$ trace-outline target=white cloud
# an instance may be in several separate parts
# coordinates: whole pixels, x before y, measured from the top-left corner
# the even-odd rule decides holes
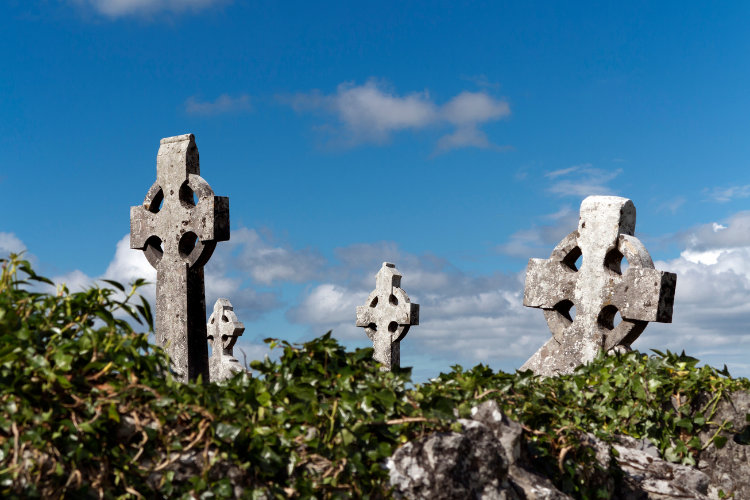
[[[747,328],[747,319],[750,314],[750,212],[738,212],[722,223],[715,222],[698,226],[677,236],[678,241],[683,247],[679,257],[663,262],[655,262],[657,268],[677,273],[677,284],[672,324],[652,324],[634,346],[640,349],[669,349],[673,351],[685,351],[689,354],[719,368],[726,363],[733,375],[750,376],[750,364],[747,359],[750,352],[750,332]]]
[[[242,94],[235,97],[226,94],[222,94],[213,101],[202,101],[194,96],[189,97],[185,103],[185,110],[188,114],[201,115],[212,115],[236,112],[247,111],[252,109],[250,98],[247,94]]]
[[[143,252],[134,250],[130,248],[130,235],[125,235],[116,245],[115,255],[105,271],[103,278],[109,279],[125,283],[128,283],[141,278],[153,283],[156,281],[156,271],[148,262],[144,256]]]
[[[295,250],[287,246],[278,246],[273,244],[253,229],[240,228],[232,231],[230,242],[222,243],[218,246],[213,259],[217,260],[222,262],[222,270],[227,271],[233,269],[252,278],[257,283],[263,285],[271,285],[277,282],[290,282],[301,283],[316,277],[325,264],[325,260],[318,252],[308,249]]]
[[[358,87],[350,84],[343,84],[339,86],[337,96],[332,99],[332,103],[339,117],[346,125],[360,134],[368,133],[372,129],[376,135],[386,134],[391,131],[396,131],[411,128],[422,128],[435,120],[436,110],[427,93],[415,93],[402,97],[395,96],[382,90],[373,82]]]
[[[487,76],[483,74],[475,75],[465,76],[461,78],[474,84],[478,87],[481,88],[497,90],[500,88],[500,84],[497,82],[491,81]]]
[[[677,213],[678,209],[684,205],[687,200],[681,196],[677,196],[677,197],[663,201],[656,209],[657,212],[669,212],[673,214]]]
[[[683,251],[680,257],[666,262],[656,262],[657,268],[677,273],[677,286],[672,324],[651,324],[635,346],[640,349],[668,349],[678,352],[684,350],[691,355],[718,368],[727,363],[733,375],[750,376],[750,365],[747,361],[750,350],[750,333],[747,328],[747,318],[750,313],[750,246],[739,249],[717,249],[700,252]]]
[[[96,277],[92,277],[79,270],[74,270],[65,274],[52,277],[52,281],[58,284],[64,284],[72,291],[80,291],[88,288],[96,284],[97,280],[105,279],[117,281],[126,286],[137,279],[144,279],[151,283],[139,289],[139,293],[149,300],[153,304],[155,293],[156,272],[146,259],[142,252],[130,249],[130,235],[126,235],[117,242],[114,257],[103,274]]]
[[[12,253],[20,253],[26,250],[26,246],[24,244],[15,234],[11,233],[4,232],[0,232],[0,256],[5,257]]]
[[[313,288],[307,293],[299,304],[291,310],[290,316],[293,320],[314,325],[319,325],[325,330],[334,328],[344,323],[351,323],[356,307],[364,302],[369,292],[363,289],[353,289],[346,286],[330,283],[324,283]]]
[[[734,199],[741,199],[750,197],[750,185],[743,185],[739,186],[735,186],[723,188],[715,187],[709,190],[705,190],[709,198],[710,199],[717,202],[728,202]]]
[[[298,282],[307,280],[315,274],[321,262],[317,254],[280,247],[275,247],[266,241],[252,229],[240,228],[232,232],[231,241],[220,243],[205,269],[205,287],[207,310],[220,297],[229,298],[241,319],[251,321],[281,306],[278,289],[266,289],[246,283],[247,277],[262,286],[278,285],[284,282]],[[93,278],[78,270],[51,278],[56,283],[64,283],[74,292],[91,286],[101,279],[108,279],[127,284],[139,278],[146,279],[150,284],[141,288],[140,292],[153,306],[155,298],[156,271],[148,262],[142,252],[130,248],[129,235],[125,235],[117,244],[114,257],[103,274]]]
[[[545,176],[553,180],[553,184],[548,189],[549,192],[562,196],[567,196],[584,197],[592,195],[603,195],[616,194],[615,190],[606,185],[622,173],[622,169],[607,170],[593,167],[589,164],[575,166],[561,169],[546,173]]]
[[[564,206],[558,212],[541,217],[554,222],[550,224],[539,225],[513,233],[506,243],[499,244],[496,248],[500,253],[525,259],[533,257],[544,258],[548,257],[555,246],[566,236],[571,232],[577,229],[579,214],[569,206]]]
[[[589,163],[585,163],[587,164],[576,165],[569,167],[556,170],[545,173],[545,177],[554,178],[566,175],[580,170],[583,168],[590,168],[593,166]]]
[[[464,91],[453,98],[442,107],[441,111],[446,120],[456,125],[463,126],[472,125],[500,119],[510,115],[510,108],[507,102],[497,100],[483,92],[470,92]]]
[[[678,258],[655,263],[658,269],[677,273],[677,284],[672,324],[651,323],[633,347],[648,352],[649,349],[683,351],[719,368],[727,364],[734,375],[750,376],[750,364],[747,360],[750,352],[750,332],[747,328],[747,318],[750,314],[750,212],[739,212],[721,223],[714,222],[697,226],[676,236],[677,242],[683,248]],[[566,221],[550,226],[540,226],[513,234],[509,242],[498,247],[505,253],[528,257],[547,257],[556,243],[569,232],[576,228],[577,214],[570,210],[562,210],[555,215]]]
[[[96,279],[90,277],[81,271],[79,270],[75,270],[68,273],[50,278],[56,285],[64,285],[72,292],[78,292],[89,288],[95,284]]]
[[[318,111],[334,116],[349,146],[368,142],[382,143],[388,140],[393,133],[408,130],[416,131],[434,127],[454,126],[454,131],[445,135],[439,140],[438,149],[443,150],[465,147],[489,148],[493,146],[484,132],[478,129],[479,125],[504,118],[511,114],[508,102],[494,98],[485,92],[462,92],[442,105],[436,104],[427,91],[417,92],[401,96],[396,94],[384,84],[375,80],[371,80],[362,85],[341,83],[334,94],[326,95],[316,91],[281,99],[299,112]]]
[[[457,127],[455,131],[442,137],[438,140],[437,147],[438,151],[445,151],[465,147],[490,148],[492,145],[487,138],[485,133],[474,126]]]
[[[750,211],[742,211],[734,214],[723,224],[715,222],[708,224],[703,224],[681,233],[678,237],[687,250],[695,252],[710,250],[714,250],[750,247]]]
[[[307,290],[297,305],[287,313],[291,321],[309,325],[311,333],[332,329],[337,338],[367,342],[363,329],[355,327],[356,307],[363,304],[374,287],[375,275],[383,261],[394,262],[403,275],[402,286],[412,301],[420,304],[420,325],[411,329],[402,344],[402,357],[429,357],[447,367],[452,364],[473,365],[480,362],[508,370],[521,365],[549,336],[543,315],[522,306],[523,283],[519,275],[504,275],[474,276],[461,272],[448,262],[432,255],[416,255],[401,251],[393,243],[357,244],[336,250],[339,263],[328,275],[337,277],[337,281],[328,281]]]
[[[170,12],[179,13],[187,11],[197,11],[227,3],[229,0],[70,0],[75,4],[92,8],[97,12],[107,17],[113,18],[136,15],[146,15],[158,12]]]

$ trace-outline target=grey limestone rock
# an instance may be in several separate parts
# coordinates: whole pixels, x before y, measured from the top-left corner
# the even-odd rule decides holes
[[[203,266],[210,259],[217,242],[229,240],[229,198],[215,196],[209,184],[200,176],[199,157],[194,135],[187,134],[161,140],[157,158],[157,178],[149,190],[142,205],[131,207],[131,223],[130,246],[143,251],[148,261],[157,270],[155,328],[157,341],[169,354],[174,375],[178,380],[187,381],[202,376],[204,381],[208,380],[208,350],[206,340],[206,313]]]
[[[552,482],[534,469],[530,462],[521,426],[504,415],[495,401],[487,401],[472,409],[472,419],[460,419],[461,432],[436,433],[408,443],[397,449],[387,463],[391,487],[397,498],[421,499],[425,498],[528,499],[562,500],[571,498],[556,488]],[[618,435],[614,444],[606,443],[589,433],[581,436],[581,445],[592,449],[599,466],[587,480],[590,485],[595,483],[606,497],[621,500],[668,500],[687,499],[702,500],[719,497],[710,494],[712,477],[697,468],[668,462],[660,458],[656,447],[647,440]],[[748,498],[740,483],[747,480],[747,459],[743,463],[733,459],[734,472],[729,468],[716,472],[715,477],[732,475],[735,498]],[[614,477],[613,468],[619,466],[623,477]],[[740,408],[737,415],[745,411]]]
[[[710,480],[709,494],[714,498],[718,498],[719,490],[723,491],[727,499],[733,494],[735,499],[750,499],[750,392],[741,391],[733,393],[718,403],[716,411],[711,420],[718,423],[732,422],[732,430],[723,434],[727,439],[727,443],[719,449],[713,443],[700,453],[698,464],[698,468],[709,476]],[[707,442],[715,431],[715,428],[701,433],[700,437],[702,442]]]
[[[407,294],[400,286],[402,276],[392,263],[384,262],[376,277],[376,288],[367,299],[366,305],[357,307],[356,316],[356,326],[364,328],[367,335],[373,342],[374,346],[373,358],[383,364],[382,369],[387,371],[400,366],[400,342],[406,335],[411,325],[419,325],[419,305],[411,303]]]
[[[537,374],[548,376],[572,372],[576,367],[592,360],[600,350],[625,349],[641,334],[649,321],[671,322],[676,280],[676,274],[656,270],[649,254],[640,241],[634,237],[636,214],[632,200],[613,196],[591,196],[582,201],[578,228],[561,241],[553,251],[549,259],[530,259],[527,270],[523,305],[542,309],[553,336],[522,366],[522,370],[530,369]],[[624,272],[621,267],[623,257],[630,265]],[[622,319],[616,326],[614,321],[618,311]],[[583,257],[580,269],[575,265],[579,257]],[[574,306],[576,312],[574,319],[570,314]]]
[[[238,320],[230,301],[224,298],[219,298],[215,304],[207,325],[207,336],[212,348],[212,352],[209,363],[210,382],[216,382],[230,379],[235,373],[246,372],[240,362],[234,357],[233,348],[238,338],[245,330],[244,324]]]
[[[623,473],[622,479],[612,497],[621,500],[672,500],[683,499],[706,500],[709,480],[707,475],[693,467],[669,462],[660,458],[656,447],[645,439],[637,439],[622,435],[617,437],[617,442],[611,445],[615,452],[616,460]],[[588,436],[593,446],[610,448],[610,446],[592,436]],[[604,461],[597,453],[597,458],[604,467]]]
[[[556,489],[550,481],[522,464],[519,460],[521,453],[521,426],[504,415],[494,401],[487,401],[472,410],[472,419],[461,419],[462,432],[437,433],[406,444],[398,449],[388,461],[390,484],[396,498],[421,499],[535,499],[562,500],[571,498]]]

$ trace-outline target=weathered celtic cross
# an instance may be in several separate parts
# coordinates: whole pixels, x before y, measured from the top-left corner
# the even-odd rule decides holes
[[[628,199],[610,196],[591,196],[582,201],[578,230],[571,233],[556,246],[549,259],[530,259],[527,270],[523,305],[543,309],[545,318],[553,336],[521,367],[546,376],[572,372],[579,365],[591,361],[601,349],[626,348],[641,334],[649,321],[671,322],[676,281],[676,274],[656,270],[648,251],[634,235],[636,216],[634,204]],[[630,266],[623,272],[620,266],[624,256]],[[622,319],[616,326],[614,322],[618,311]],[[579,257],[583,257],[580,269],[575,266]],[[575,318],[570,317],[575,306]]]
[[[156,296],[156,341],[165,348],[170,357],[175,378],[182,381],[193,380],[202,374],[204,382],[208,380],[208,351],[206,339],[206,314],[203,267],[211,256],[217,242],[229,240],[229,198],[215,196],[210,186],[200,175],[198,150],[192,133],[161,140],[157,158],[157,179],[148,191],[142,206],[131,207],[131,248],[143,250],[148,261],[157,271]]]
[[[374,344],[374,351],[373,358],[382,364],[382,370],[387,371],[400,366],[400,342],[406,335],[411,325],[419,325],[419,305],[410,303],[409,297],[400,287],[402,276],[392,263],[384,262],[376,277],[376,288],[369,296],[365,306],[357,306],[357,313],[356,326],[364,328],[367,335]]]
[[[235,373],[245,371],[241,364],[233,355],[233,348],[238,338],[245,330],[244,324],[239,321],[233,310],[231,302],[224,298],[219,298],[215,304],[207,325],[207,338],[211,342],[212,352],[209,362],[210,382],[216,382],[231,378]]]

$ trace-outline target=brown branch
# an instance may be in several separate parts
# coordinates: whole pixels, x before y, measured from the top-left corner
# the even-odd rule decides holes
[[[424,417],[405,417],[401,418],[384,421],[386,425],[396,425],[405,423],[426,422],[437,422],[437,420],[432,419],[428,419]]]
[[[490,389],[486,390],[482,393],[478,395],[475,395],[474,399],[480,399],[483,397],[495,392],[500,392],[500,390],[498,389]]]
[[[561,451],[558,457],[558,465],[560,472],[563,472],[563,464],[566,454],[574,447],[569,445],[569,446],[564,447]]]
[[[12,422],[11,428],[14,436],[14,454],[12,464],[15,465],[18,463],[19,447],[19,438],[20,438],[18,429],[16,423]]]

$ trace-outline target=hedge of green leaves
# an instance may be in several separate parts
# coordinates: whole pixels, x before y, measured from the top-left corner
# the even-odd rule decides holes
[[[127,289],[113,282],[75,294],[62,287],[51,293],[40,292],[50,281],[35,274],[28,262],[13,256],[2,261],[0,280],[0,494],[4,497],[169,497],[230,498],[240,485],[247,497],[274,498],[389,497],[384,460],[402,443],[437,430],[457,429],[455,414],[467,418],[473,405],[494,398],[506,412],[521,423],[536,467],[551,477],[559,488],[578,498],[596,497],[598,485],[587,480],[596,466],[589,449],[579,445],[581,436],[588,431],[606,439],[614,433],[651,438],[668,460],[691,464],[704,444],[696,436],[702,429],[715,429],[712,440],[720,446],[726,438],[722,422],[711,421],[718,401],[731,391],[750,389],[747,379],[733,379],[726,373],[706,366],[697,368],[695,358],[673,354],[604,356],[570,376],[542,380],[527,373],[505,374],[480,365],[465,371],[459,365],[426,384],[411,385],[409,369],[384,374],[371,359],[371,348],[348,352],[328,334],[300,346],[268,339],[283,351],[279,360],[253,361],[254,377],[239,376],[224,384],[180,384],[169,379],[166,354],[147,340],[153,324],[148,303],[136,293],[141,281]],[[196,469],[186,476],[179,467],[185,456],[198,457]],[[130,327],[134,320],[143,326],[141,334]]]

